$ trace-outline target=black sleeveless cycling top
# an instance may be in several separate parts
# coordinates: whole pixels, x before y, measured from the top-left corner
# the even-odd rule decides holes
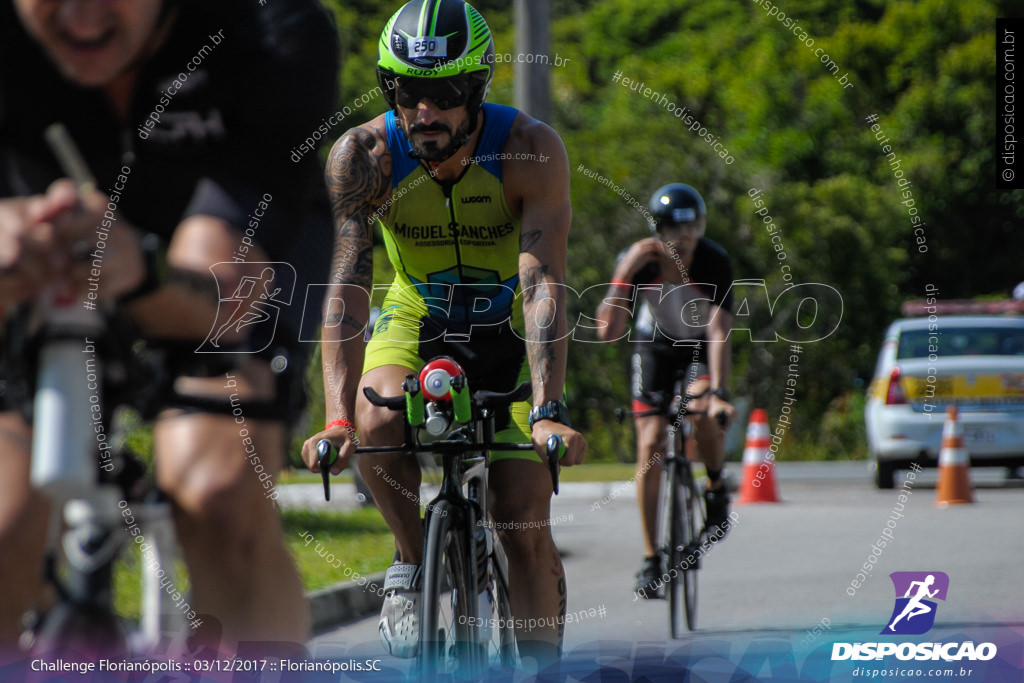
[[[42,193],[51,181],[64,176],[44,141],[43,130],[55,121],[64,122],[97,179],[98,189],[113,198],[125,221],[168,239],[177,225],[188,216],[202,214],[221,218],[242,230],[251,229],[251,239],[266,248],[272,260],[283,260],[293,242],[303,238],[304,216],[313,208],[327,216],[326,195],[317,154],[294,154],[294,149],[315,133],[317,140],[340,136],[341,128],[330,131],[325,123],[336,107],[338,48],[332,20],[316,0],[215,0],[179,0],[170,33],[156,53],[146,58],[139,72],[127,120],[120,120],[103,92],[69,83],[22,27],[9,0],[0,0],[0,198]]]

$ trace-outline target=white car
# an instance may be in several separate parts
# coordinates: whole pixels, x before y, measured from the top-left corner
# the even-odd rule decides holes
[[[1024,316],[992,315],[941,315],[942,305],[928,308],[941,314],[897,320],[888,328],[868,393],[865,415],[870,456],[877,487],[885,489],[895,486],[895,472],[916,462],[924,466],[937,466],[947,405],[956,404],[972,466],[1004,466],[1014,471],[1024,464]]]

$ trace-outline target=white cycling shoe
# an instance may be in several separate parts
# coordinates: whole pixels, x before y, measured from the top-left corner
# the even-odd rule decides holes
[[[421,565],[397,563],[386,569],[384,584],[385,596],[379,624],[379,632],[382,644],[387,652],[393,656],[404,658],[411,658],[417,655],[419,630],[418,614],[421,591]]]

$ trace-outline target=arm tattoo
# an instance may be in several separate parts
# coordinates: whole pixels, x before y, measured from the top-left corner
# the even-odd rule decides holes
[[[547,288],[539,285],[548,273],[548,266],[544,265],[522,268],[520,272],[520,281],[525,303],[530,304],[535,302],[538,297],[538,294]]]
[[[372,284],[372,224],[374,209],[379,205],[390,189],[391,158],[382,131],[374,128],[356,128],[345,134],[332,151],[325,172],[325,179],[330,195],[332,213],[335,225],[334,253],[332,260],[332,282],[337,283],[351,283],[369,288]]]
[[[532,382],[535,387],[541,387],[548,383],[556,358],[555,347],[553,343],[555,337],[554,326],[539,328],[527,321],[527,352],[531,373]]]
[[[549,269],[545,264],[520,268],[520,281],[524,298],[524,311],[527,351],[533,384],[535,389],[543,386],[549,380],[556,358],[556,351],[554,341],[557,337],[557,304],[550,294],[545,279]]]
[[[527,233],[522,234],[520,238],[520,251],[523,252],[530,251],[540,238],[542,234],[542,230],[534,230]]]
[[[325,320],[325,325],[330,326],[341,324],[347,325],[358,330],[365,328],[365,324],[362,324],[352,316],[345,313],[330,313]]]

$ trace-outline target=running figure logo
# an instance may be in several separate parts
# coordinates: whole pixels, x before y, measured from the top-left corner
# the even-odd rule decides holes
[[[256,264],[265,266],[257,277],[243,277],[229,297],[220,297],[217,317],[208,336],[195,353],[257,353],[267,348],[272,341],[279,317],[281,306],[290,305],[296,282],[295,272],[291,264],[282,262],[269,262]],[[229,343],[225,344],[222,338],[230,333],[249,335],[249,348],[241,352],[236,345]],[[216,275],[216,267],[226,264],[213,264],[210,269]]]
[[[934,623],[937,604],[930,599],[946,600],[949,583],[949,576],[942,572],[895,572],[890,575],[896,594],[895,605],[887,626],[879,633],[884,634],[921,635],[931,629]]]

